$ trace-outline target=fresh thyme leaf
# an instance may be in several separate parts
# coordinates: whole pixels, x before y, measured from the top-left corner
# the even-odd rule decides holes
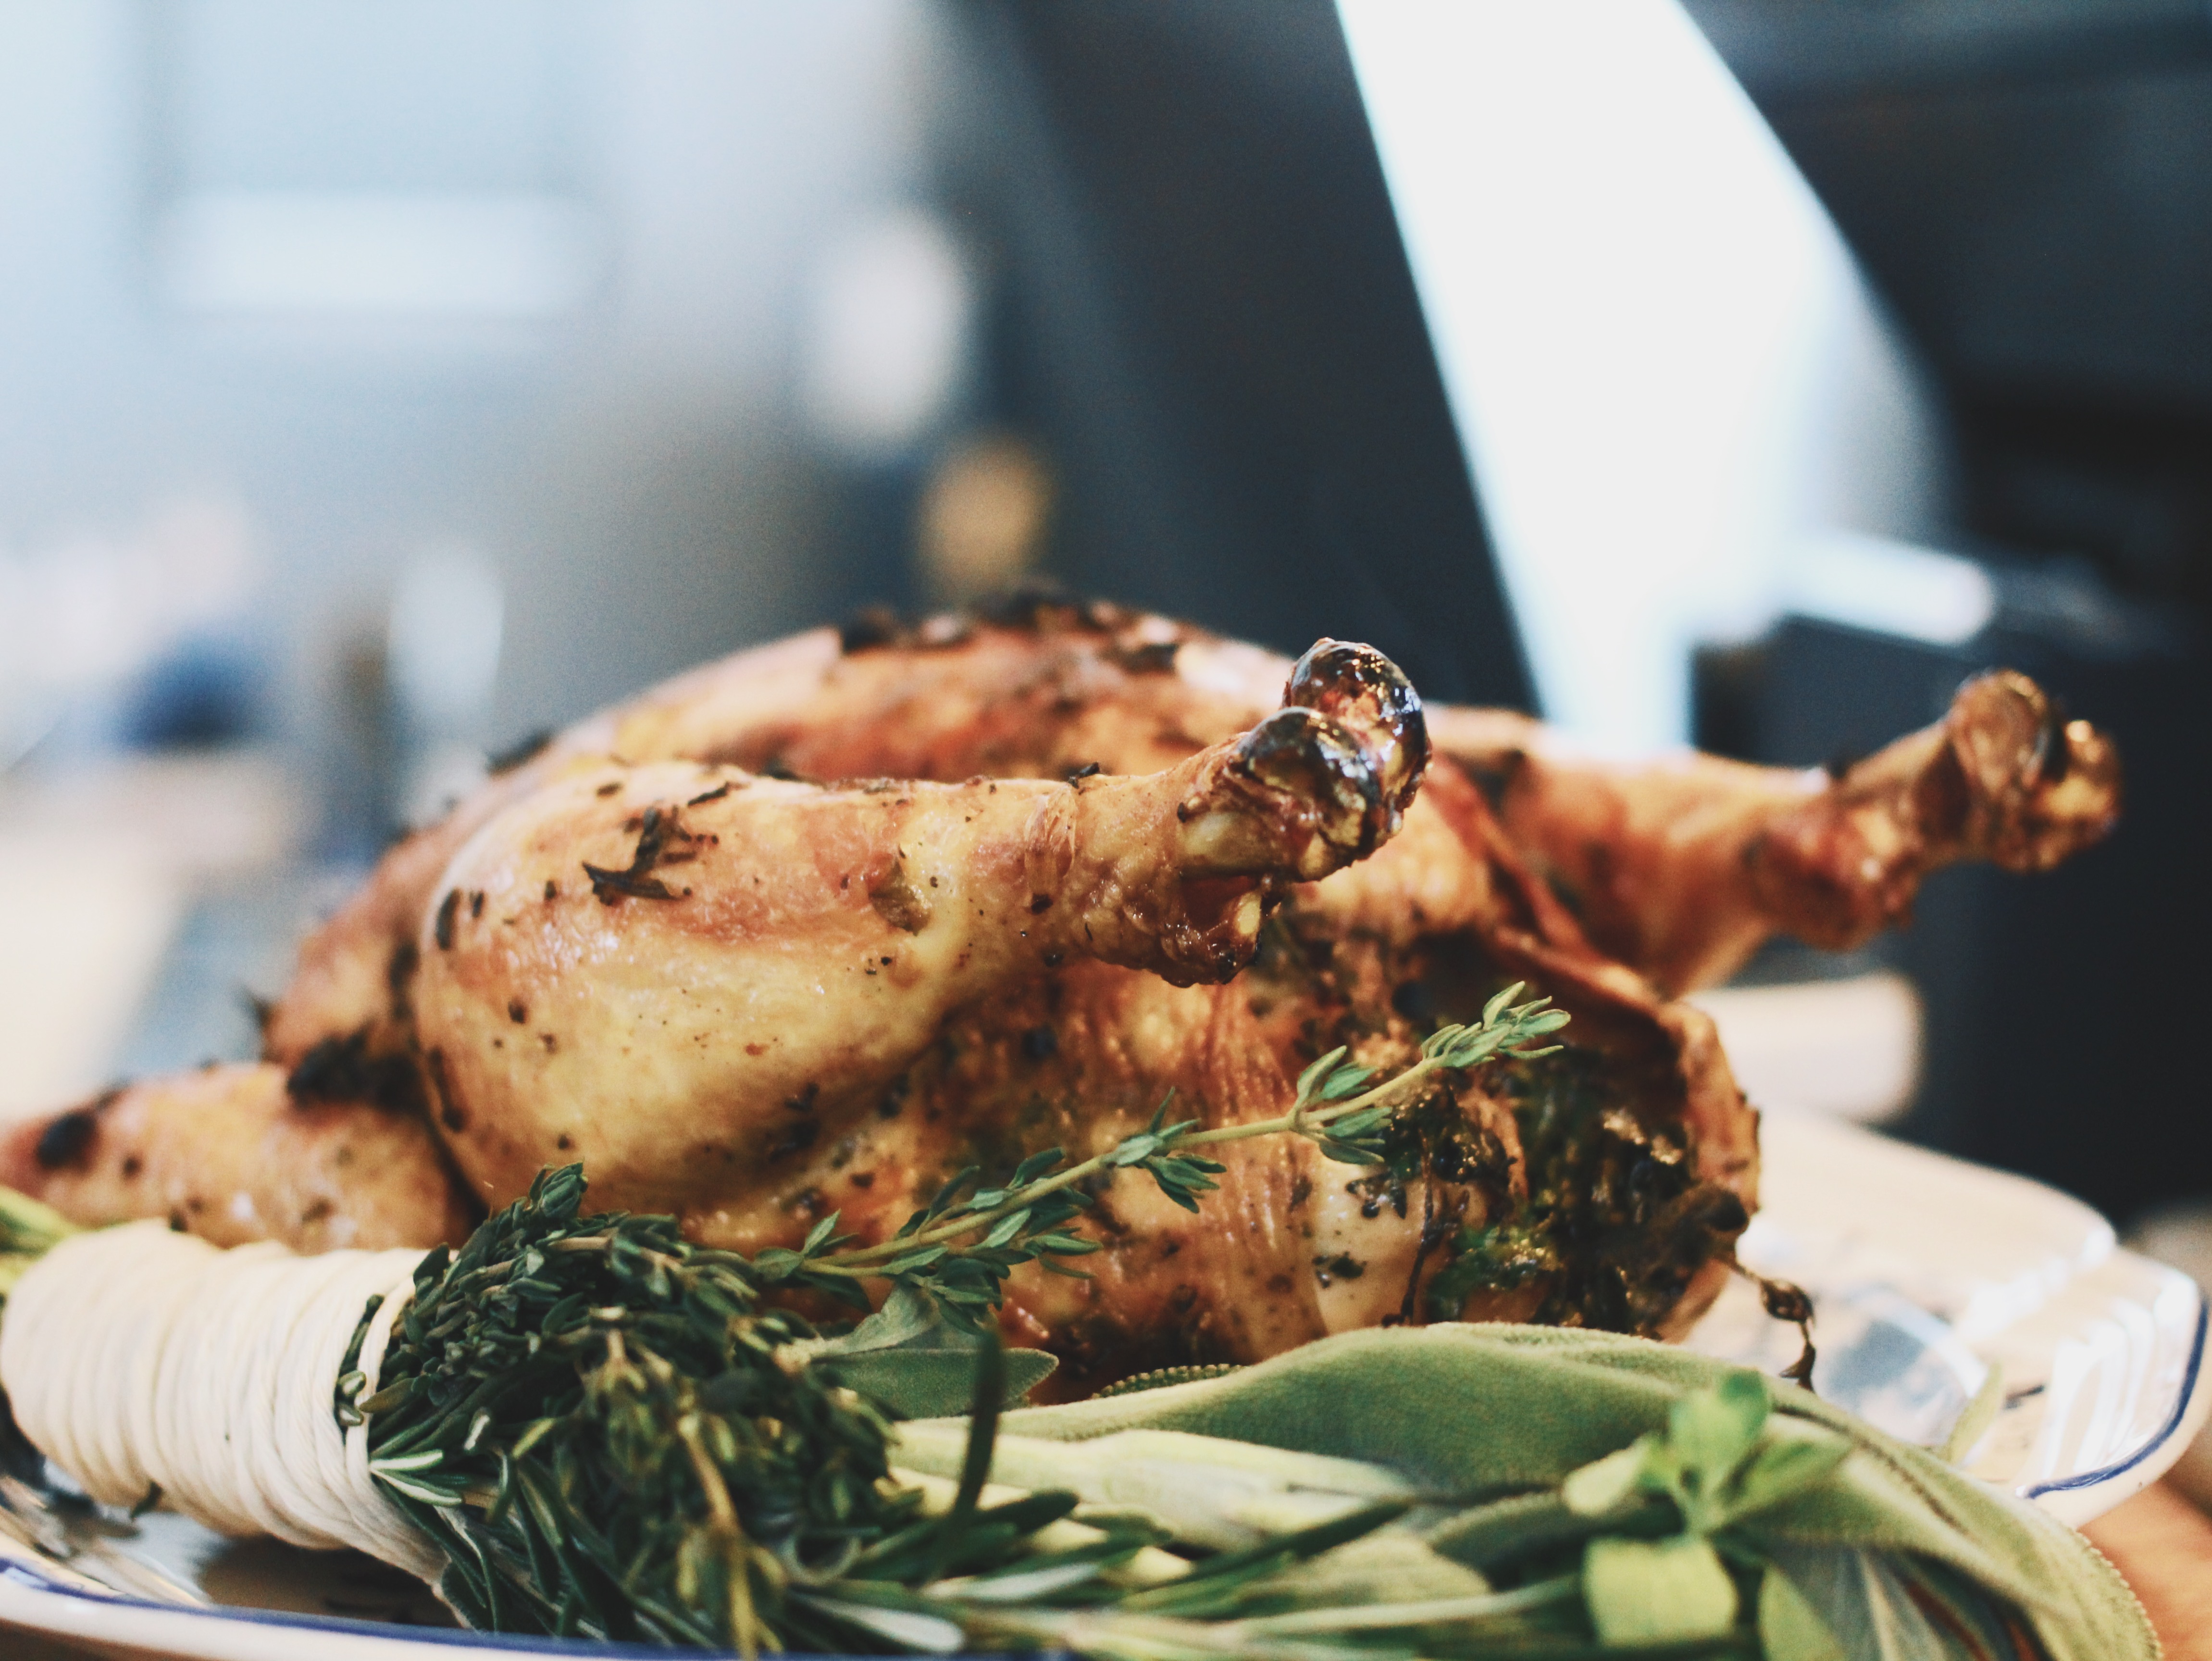
[[[1348,1053],[1347,1046],[1340,1046],[1317,1058],[1303,1071],[1297,1082],[1294,1099],[1301,1103],[1316,1099],[1316,1092]]]
[[[834,1212],[822,1220],[810,1231],[800,1250],[800,1257],[811,1257],[823,1250],[835,1234],[842,1212]]]
[[[1346,1100],[1358,1094],[1378,1070],[1370,1066],[1343,1066],[1333,1070],[1317,1094],[1317,1100],[1332,1103]]]

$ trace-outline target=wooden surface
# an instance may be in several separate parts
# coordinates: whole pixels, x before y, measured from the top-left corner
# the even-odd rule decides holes
[[[2212,1520],[2169,1485],[2160,1482],[2087,1526],[2084,1532],[2118,1567],[2143,1603],[2164,1645],[2168,1661],[2212,1661]]]
[[[2168,1661],[2212,1661],[2212,1519],[2163,1482],[2150,1488],[2086,1528],[2087,1536],[2118,1567],[2142,1601],[2164,1645]],[[90,1661],[94,1656],[135,1658],[143,1652],[82,1648],[0,1627],[0,1657],[8,1661]],[[313,1657],[313,1640],[302,1640],[301,1656]]]

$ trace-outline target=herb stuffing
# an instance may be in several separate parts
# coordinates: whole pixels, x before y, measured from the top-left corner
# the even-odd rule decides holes
[[[1606,1057],[1578,1046],[1531,1061],[1500,1081],[1518,1125],[1527,1169],[1528,1198],[1503,1221],[1461,1231],[1451,1262],[1429,1286],[1431,1314],[1450,1319],[1475,1292],[1515,1290],[1541,1280],[1548,1288],[1534,1322],[1651,1335],[1699,1268],[1717,1256],[1724,1256],[1749,1219],[1735,1193],[1698,1178],[1689,1133],[1676,1124],[1650,1125],[1616,1103],[1619,1093],[1607,1088]]]

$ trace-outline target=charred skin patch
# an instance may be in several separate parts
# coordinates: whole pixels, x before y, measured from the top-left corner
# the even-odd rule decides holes
[[[914,885],[902,861],[895,861],[889,873],[867,894],[872,906],[890,927],[909,934],[918,934],[928,925],[933,915],[933,907],[926,892]]]
[[[420,1070],[410,1055],[373,1051],[370,1029],[365,1028],[348,1035],[322,1039],[306,1052],[287,1077],[286,1090],[297,1106],[364,1103],[396,1113],[421,1114],[428,1108]]]
[[[1431,746],[1421,700],[1406,675],[1385,655],[1364,644],[1324,639],[1316,643],[1295,664],[1284,690],[1284,703],[1328,716],[1354,732],[1377,760],[1379,780],[1395,810],[1401,812],[1412,802],[1430,761]]]
[[[95,1109],[88,1106],[64,1112],[51,1121],[39,1137],[33,1154],[38,1164],[45,1171],[57,1171],[86,1163],[98,1138],[99,1126]]]
[[[678,808],[657,805],[647,808],[635,826],[640,837],[629,868],[617,870],[581,863],[596,897],[605,906],[612,906],[624,898],[671,901],[682,896],[660,878],[651,874],[658,868],[696,859],[702,839],[692,834],[681,823]],[[698,799],[714,799],[710,792]]]

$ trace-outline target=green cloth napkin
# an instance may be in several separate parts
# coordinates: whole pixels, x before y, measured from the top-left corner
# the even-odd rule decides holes
[[[1224,1376],[1065,1405],[1015,1409],[1003,1417],[1006,1434],[1073,1440],[1136,1428],[1178,1430],[1386,1464],[1443,1492],[1495,1495],[1553,1488],[1572,1471],[1665,1427],[1674,1401],[1743,1369],[1646,1340],[1580,1331],[1492,1325],[1443,1325],[1345,1333]],[[1958,1471],[1926,1451],[1899,1443],[1791,1384],[1765,1379],[1773,1409],[1764,1435],[1786,1438],[1815,1426],[1848,1436],[1855,1449],[1831,1474],[1741,1525],[1779,1546],[1851,1546],[1917,1555],[1951,1567],[2023,1612],[2054,1661],[2129,1661],[2160,1653],[2142,1609],[2112,1565],[2075,1531],[2037,1508]],[[1513,1515],[1494,1506],[1443,1525],[1429,1537],[1441,1553],[1480,1561],[1482,1530]]]

